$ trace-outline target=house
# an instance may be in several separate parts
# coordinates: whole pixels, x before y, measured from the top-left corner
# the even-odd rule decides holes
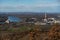
[[[9,24],[9,20],[4,21]]]
[[[55,22],[55,18],[48,18],[47,21],[48,24],[54,24]]]

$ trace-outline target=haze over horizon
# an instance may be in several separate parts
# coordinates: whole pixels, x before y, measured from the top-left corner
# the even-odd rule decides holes
[[[60,13],[60,5],[59,0],[0,0],[0,12],[47,12],[56,13],[54,12],[59,13]]]

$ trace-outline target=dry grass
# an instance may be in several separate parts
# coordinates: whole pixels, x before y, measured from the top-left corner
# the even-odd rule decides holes
[[[48,40],[60,40],[60,25],[56,24],[54,25],[53,26],[49,32],[48,35],[48,37],[49,35]]]
[[[16,32],[18,31],[14,32],[1,32],[0,35],[0,40],[60,40],[60,25],[54,24],[51,29],[47,32],[46,31],[42,31],[42,29],[38,28],[41,26],[37,26],[35,25],[33,29],[27,31],[21,32]]]

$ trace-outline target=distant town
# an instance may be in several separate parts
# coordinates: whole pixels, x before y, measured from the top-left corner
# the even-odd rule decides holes
[[[17,13],[12,14],[8,13],[0,13],[1,14],[0,17],[0,24],[2,24],[9,23],[7,24],[12,23],[24,23],[22,24],[27,23],[33,24],[32,23],[36,25],[52,25],[56,23],[60,24],[60,14],[58,13],[53,14],[55,13],[48,14],[50,13],[30,13],[26,12],[28,13],[19,13],[21,14]],[[5,15],[4,16],[4,14],[5,14]]]

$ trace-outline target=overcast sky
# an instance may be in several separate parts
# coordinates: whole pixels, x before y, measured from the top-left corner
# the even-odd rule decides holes
[[[0,0],[0,12],[60,12],[60,5],[59,0]]]

